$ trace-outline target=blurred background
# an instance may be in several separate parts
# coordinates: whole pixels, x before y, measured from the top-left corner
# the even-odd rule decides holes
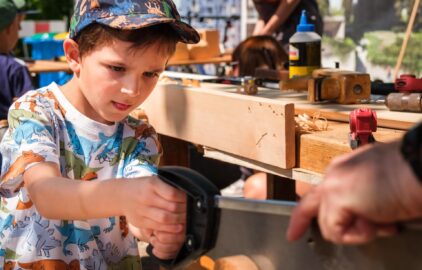
[[[388,82],[392,80],[392,73],[398,57],[409,18],[413,8],[414,0],[318,0],[320,10],[324,17],[323,54],[323,67],[334,67],[336,62],[341,62],[341,68],[370,73],[373,79],[378,79]],[[195,27],[203,29],[219,29],[220,46],[223,51],[232,49],[242,40],[249,36],[257,19],[257,14],[251,0],[176,0],[181,16]],[[37,55],[36,41],[43,38],[47,39],[67,31],[74,2],[69,0],[65,1],[47,0],[27,0],[28,7],[40,12],[28,15],[22,25],[20,36],[28,39],[23,39],[16,51],[17,55],[35,58],[44,56]],[[410,73],[421,76],[422,68],[422,51],[418,48],[422,42],[422,18],[420,14],[421,6],[418,13],[411,37],[406,52],[401,69],[402,73]],[[60,46],[56,54],[60,54]]]

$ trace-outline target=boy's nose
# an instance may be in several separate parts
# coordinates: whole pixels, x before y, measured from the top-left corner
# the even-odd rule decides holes
[[[140,91],[135,87],[122,87],[121,90],[121,92],[130,96],[135,96],[139,95]]]
[[[128,74],[121,83],[121,92],[125,94],[133,97],[139,95],[140,93],[141,82],[139,78],[137,78],[137,76],[132,74]]]

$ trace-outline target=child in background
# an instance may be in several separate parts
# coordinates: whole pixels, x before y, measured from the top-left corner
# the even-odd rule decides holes
[[[20,24],[23,17],[22,12],[19,8],[23,7],[25,3],[20,1],[4,0],[0,0],[0,142],[7,128],[7,115],[9,108],[13,101],[13,99],[19,97],[29,90],[33,89],[32,81],[28,70],[24,62],[16,58],[12,54],[12,50],[14,49],[19,38],[18,33],[20,29]]]
[[[271,36],[261,35],[263,36],[253,36],[249,37],[240,43],[235,49],[232,54],[233,68],[233,76],[255,76],[255,70],[258,68],[277,70],[283,69],[284,65],[288,60],[288,56],[276,39]],[[245,167],[240,167],[241,173],[241,179],[235,182],[221,191],[223,195],[232,196],[244,196],[245,198],[256,199],[267,199],[266,173],[255,171]]]
[[[65,56],[74,74],[73,78],[61,87],[54,83],[44,88],[29,92],[13,104],[9,114],[10,125],[0,149],[4,159],[0,189],[1,198],[0,223],[0,268],[19,269],[141,269],[137,238],[152,244],[154,255],[162,259],[174,258],[183,243],[186,215],[186,197],[184,193],[162,182],[155,174],[160,155],[162,151],[154,129],[146,123],[128,116],[130,112],[138,107],[151,93],[174,50],[177,42],[194,43],[199,42],[199,35],[193,28],[182,22],[173,2],[152,0],[78,0],[70,26],[70,38],[64,41]]]
[[[256,68],[266,68],[275,70],[279,70],[283,69],[284,65],[288,60],[288,55],[279,44],[276,39],[271,36],[251,36],[240,43],[235,49],[232,54],[232,60],[234,64],[233,76],[254,76]]]

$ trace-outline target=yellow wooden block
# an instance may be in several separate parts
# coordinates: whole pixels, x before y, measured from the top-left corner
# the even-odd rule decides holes
[[[205,59],[217,57],[221,54],[219,43],[219,34],[218,30],[212,30],[206,29],[208,30],[198,30],[201,38],[198,44],[188,44],[189,55],[190,59],[196,60],[197,59]]]
[[[176,46],[176,50],[170,61],[174,61],[187,60],[189,59],[189,53],[188,48],[186,43],[178,42]]]

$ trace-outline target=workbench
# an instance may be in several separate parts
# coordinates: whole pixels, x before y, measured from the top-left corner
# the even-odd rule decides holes
[[[327,166],[334,157],[352,151],[349,145],[349,113],[356,108],[368,107],[376,111],[378,118],[378,130],[374,134],[376,141],[383,142],[400,139],[407,129],[422,120],[422,114],[402,112],[391,112],[382,104],[345,105],[333,104],[310,104],[306,99],[306,92],[289,91],[283,92],[279,90],[260,88],[256,96],[248,96],[238,92],[238,86],[206,83],[202,83],[200,87],[186,86],[174,83],[159,83],[154,91],[143,105],[151,123],[161,136],[165,154],[162,163],[167,164],[189,166],[185,157],[185,143],[189,142],[203,146],[205,156],[267,172],[272,176],[315,184],[319,183]],[[328,130],[313,132],[296,131],[295,116],[305,113],[311,116],[316,112],[328,120]],[[269,181],[268,192],[269,198],[278,198],[277,190],[278,181]],[[292,189],[291,183],[281,189]]]
[[[230,54],[222,54],[222,55],[215,57],[210,58],[192,59],[173,59],[171,58],[168,63],[167,66],[187,65],[202,64],[218,64],[229,63],[233,60]]]
[[[57,72],[72,72],[67,62],[63,61],[45,60],[35,60],[37,61],[27,63],[27,67],[31,73]],[[229,63],[231,60],[231,55],[225,54],[217,57],[204,59],[190,60],[192,59],[181,60],[177,60],[170,59],[168,65],[169,66],[185,65],[202,64],[212,64]]]
[[[67,62],[60,61],[46,60],[35,60],[37,61],[27,63],[27,66],[30,73],[34,73],[55,72],[71,72],[71,70]]]

